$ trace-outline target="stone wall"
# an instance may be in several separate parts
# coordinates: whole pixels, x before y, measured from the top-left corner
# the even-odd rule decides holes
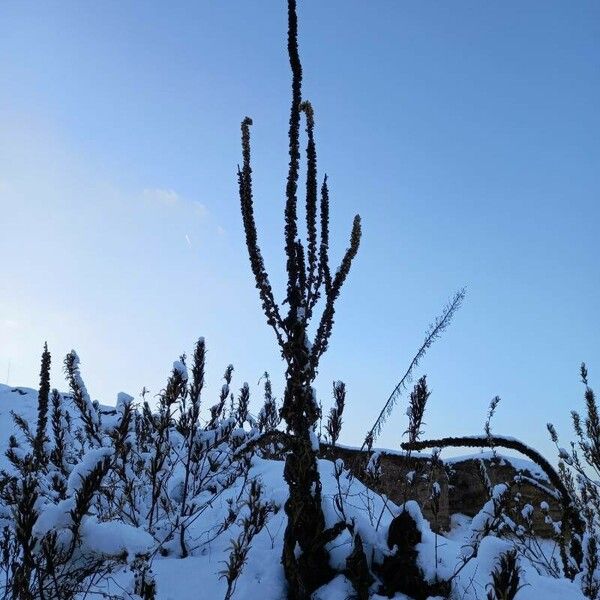
[[[322,446],[322,457],[332,460],[340,458],[344,461],[345,467],[351,471],[355,477],[379,493],[384,494],[397,504],[401,503],[406,500],[416,500],[419,504],[424,515],[428,520],[434,530],[442,531],[449,528],[450,522],[448,483],[448,478],[446,472],[443,468],[436,470],[433,475],[433,480],[439,483],[441,492],[437,517],[433,514],[429,499],[431,491],[429,479],[417,478],[415,486],[407,486],[407,474],[412,471],[418,474],[427,472],[427,460],[421,457],[409,457],[400,453],[381,452],[381,470],[382,476],[378,485],[373,485],[372,481],[368,481],[364,471],[368,458],[366,453],[356,449],[341,447]]]
[[[450,489],[448,502],[450,514],[461,513],[471,517],[477,514],[487,499],[487,489],[481,473],[481,463],[483,462],[487,475],[492,485],[513,482],[516,475],[520,474],[524,476],[514,490],[521,494],[521,504],[530,504],[536,509],[533,513],[533,526],[538,535],[549,538],[552,534],[552,526],[545,523],[543,514],[539,509],[542,502],[548,503],[551,517],[555,520],[561,520],[561,511],[557,502],[552,495],[544,492],[543,487],[553,491],[552,485],[532,466],[531,470],[520,465],[519,471],[512,465],[510,461],[499,455],[496,459],[487,457],[482,459],[472,458],[456,461],[448,465]]]
[[[481,472],[481,462],[485,465],[486,472],[491,484],[512,483],[517,474],[525,476],[515,492],[521,493],[521,504],[530,504],[534,507],[533,520],[535,531],[542,537],[549,537],[552,533],[551,526],[545,523],[539,507],[542,502],[547,502],[550,507],[550,514],[554,520],[560,520],[560,508],[552,495],[544,492],[542,488],[553,489],[534,465],[528,461],[514,461],[518,466],[518,471],[510,460],[499,455],[495,458],[483,453],[482,458],[475,457],[449,460],[433,477],[440,485],[441,493],[437,518],[432,514],[430,502],[430,485],[428,480],[418,480],[414,487],[406,486],[407,474],[412,471],[427,472],[426,459],[417,455],[409,457],[402,453],[381,451],[381,464],[382,476],[379,484],[375,485],[365,476],[365,468],[368,458],[366,452],[351,448],[322,445],[321,457],[332,460],[340,458],[355,477],[378,492],[384,494],[397,504],[407,499],[416,500],[434,530],[443,531],[449,528],[451,514],[461,513],[471,517],[478,513],[488,499],[487,488]]]

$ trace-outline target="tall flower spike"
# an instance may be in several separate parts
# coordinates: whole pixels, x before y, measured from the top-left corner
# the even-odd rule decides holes
[[[48,412],[50,397],[50,377],[51,355],[45,342],[41,361],[40,384],[38,396],[38,415],[36,432],[34,440],[34,456],[36,463],[36,467],[43,467],[47,462],[47,456],[44,446],[48,438],[46,432],[48,417]]]
[[[298,49],[298,31],[296,9],[296,0],[288,0],[288,52],[292,76],[292,98],[289,125],[289,168],[286,187],[285,227],[285,247],[287,259],[288,284],[287,289],[287,301],[291,307],[299,304],[298,274],[296,261],[294,260],[295,252],[294,246],[297,238],[297,186],[300,156],[299,145],[300,114],[301,96],[302,70]]]
[[[326,292],[326,304],[316,334],[311,357],[312,364],[316,370],[319,360],[328,347],[328,342],[333,328],[335,309],[335,303],[350,270],[352,262],[358,251],[360,243],[361,233],[361,223],[360,216],[356,215],[353,222],[353,226],[350,238],[350,244],[345,254],[332,282],[327,287],[327,280],[331,281],[329,273],[329,267],[327,267]]]
[[[317,197],[318,193],[317,178],[317,157],[314,136],[314,112],[311,103],[305,100],[300,107],[306,117],[306,131],[308,138],[306,152],[307,165],[306,184],[306,205],[307,249],[307,271],[306,286],[307,312],[310,312],[311,300],[313,295],[317,293],[317,223]]]
[[[252,176],[250,148],[250,127],[253,121],[247,116],[243,121],[241,126],[242,134],[242,143],[243,163],[242,170],[238,169],[238,177],[240,202],[247,247],[252,270],[263,308],[268,323],[274,330],[280,345],[284,342],[281,333],[282,321],[273,294],[268,275],[265,269],[261,251],[258,245],[256,225],[254,217],[252,189]]]
[[[329,247],[329,202],[328,177],[325,175],[321,190],[321,204],[320,208],[321,226],[320,262],[320,271],[324,280],[326,293],[329,293],[331,286],[331,276],[329,266],[329,259],[328,255]]]

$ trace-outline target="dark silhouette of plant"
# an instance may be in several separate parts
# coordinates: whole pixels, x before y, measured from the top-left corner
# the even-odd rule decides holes
[[[258,416],[258,420],[257,424],[261,433],[264,433],[275,430],[280,423],[281,419],[276,400],[273,395],[271,381],[268,373],[266,371],[263,376],[264,380],[264,391],[265,403]]]
[[[48,412],[50,396],[50,374],[51,356],[48,350],[47,342],[45,343],[42,356],[40,378],[40,386],[38,396],[38,416],[35,439],[33,445],[34,460],[37,468],[42,468],[48,463],[48,457],[46,453],[45,446],[48,439],[46,435],[46,430],[48,418]]]
[[[571,411],[572,422],[577,441],[572,441],[568,449],[559,447],[558,433],[552,424],[547,425],[552,441],[556,444],[559,456],[559,474],[561,481],[572,497],[575,511],[585,523],[585,530],[570,528],[561,528],[561,537],[575,546],[575,554],[571,549],[571,554],[576,561],[569,563],[569,570],[565,569],[565,573],[572,578],[580,571],[580,583],[584,595],[593,600],[600,598],[600,584],[598,578],[598,566],[600,562],[600,485],[598,478],[600,471],[600,418],[594,390],[589,386],[587,366],[583,362],[580,367],[581,381],[585,387],[584,395],[585,412],[583,416],[576,410]]]
[[[353,549],[346,559],[346,565],[345,576],[352,582],[355,592],[354,600],[368,600],[370,595],[369,591],[374,579],[370,572],[361,537],[359,533],[356,533],[353,542]]]
[[[335,446],[341,432],[342,424],[342,417],[345,405],[346,388],[344,383],[340,381],[335,381],[333,384],[333,393],[335,404],[331,409],[325,428],[332,446]]]
[[[186,440],[186,450],[184,464],[184,477],[181,507],[180,544],[182,556],[185,558],[188,554],[188,550],[185,540],[186,523],[185,519],[194,509],[188,505],[188,497],[190,489],[190,481],[193,477],[192,473],[194,458],[194,441],[199,431],[200,400],[204,384],[205,372],[205,359],[206,351],[204,338],[199,338],[195,348],[192,369],[192,381],[189,386],[189,398],[183,398],[189,401],[189,406],[184,403],[182,405],[182,413],[180,419],[180,429]]]
[[[398,592],[405,594],[415,600],[426,600],[431,597],[436,596],[448,597],[450,590],[450,585],[448,581],[438,580],[429,583],[425,577],[422,569],[418,563],[418,546],[422,540],[422,533],[415,516],[420,510],[415,502],[403,504],[400,512],[390,523],[387,536],[387,543],[390,553],[384,557],[383,564],[376,566],[382,581],[382,588],[380,592],[392,597]]]
[[[518,564],[517,555],[517,551],[513,549],[506,552],[500,555],[499,562],[492,574],[492,583],[488,585],[487,600],[514,600],[517,593],[524,585],[520,583],[521,569]]]
[[[422,376],[418,381],[410,395],[409,402],[409,406],[407,410],[407,414],[409,421],[407,432],[405,432],[408,436],[409,442],[415,442],[422,433],[421,428],[423,421],[424,414],[427,402],[431,393],[428,389],[426,376]]]
[[[263,501],[263,486],[254,478],[250,483],[245,509],[248,513],[240,519],[241,530],[237,539],[232,539],[230,545],[230,554],[224,568],[220,573],[220,577],[226,580],[227,586],[225,600],[229,600],[233,597],[238,579],[245,565],[254,537],[265,527],[270,513],[277,512],[278,508],[272,503]]]
[[[336,301],[358,250],[361,234],[360,216],[354,218],[349,247],[346,251],[339,268],[332,274],[329,263],[329,195],[327,177],[323,180],[319,202],[313,108],[308,101],[303,100],[301,91],[302,69],[298,52],[296,0],[288,0],[288,51],[292,75],[292,98],[289,125],[289,168],[286,187],[285,220],[285,246],[287,281],[286,299],[280,307],[276,302],[258,243],[254,216],[250,151],[250,127],[253,121],[246,116],[241,125],[243,161],[242,168],[238,170],[239,196],[249,259],[268,325],[274,330],[286,367],[286,385],[281,413],[290,434],[284,474],[290,493],[285,509],[288,518],[282,560],[288,585],[290,598],[304,598],[332,577],[325,545],[333,532],[326,532],[321,502],[321,484],[317,467],[318,442],[313,429],[320,413],[311,384],[316,376],[320,358],[327,349],[333,326]],[[297,192],[300,162],[300,125],[302,113],[306,121],[306,245],[300,240],[298,231]],[[318,302],[323,296],[324,306],[311,343],[308,331]],[[283,317],[282,310],[287,304],[287,315]],[[316,224],[320,215],[320,231]]]

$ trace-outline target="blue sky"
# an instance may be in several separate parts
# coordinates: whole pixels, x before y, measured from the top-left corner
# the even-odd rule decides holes
[[[586,360],[592,382],[600,391],[600,243],[598,239],[600,172],[600,5],[595,2],[425,2],[306,0],[300,4],[300,45],[305,74],[304,94],[315,106],[320,173],[328,172],[331,183],[333,259],[340,259],[355,212],[363,216],[363,245],[339,303],[334,334],[315,385],[326,409],[330,406],[332,379],[344,379],[349,393],[342,442],[359,443],[421,341],[426,327],[457,288],[467,286],[468,298],[452,326],[421,364],[433,390],[426,424],[429,435],[480,433],[489,401],[496,393],[503,398],[493,428],[551,452],[544,423],[555,421],[564,440],[570,436],[569,410],[583,405],[577,365]],[[264,255],[277,291],[283,289],[282,226],[290,79],[285,48],[286,16],[284,2],[204,2],[3,2],[0,12],[0,381],[17,385],[36,385],[41,347],[46,338],[54,355],[54,385],[64,387],[59,360],[73,346],[80,353],[84,377],[93,396],[110,403],[122,389],[136,395],[144,385],[158,393],[175,358],[203,334],[210,349],[206,406],[214,402],[225,365],[234,362],[237,385],[249,381],[258,408],[258,378],[268,369],[281,396],[283,365],[259,307],[245,252],[234,172],[240,159],[239,124],[244,115],[252,116],[257,218]],[[382,434],[380,445],[396,448],[405,425],[405,405],[399,405]]]

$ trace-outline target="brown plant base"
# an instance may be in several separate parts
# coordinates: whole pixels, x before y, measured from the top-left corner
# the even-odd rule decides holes
[[[329,582],[335,574],[329,563],[329,555],[325,547],[329,537],[325,531],[325,526],[321,503],[321,484],[317,466],[315,453],[311,447],[309,439],[297,437],[293,442],[292,451],[287,454],[284,472],[284,477],[290,492],[284,507],[288,520],[284,536],[282,562],[288,585],[288,599],[293,600],[306,600],[319,587]],[[300,552],[296,551],[299,545]]]

